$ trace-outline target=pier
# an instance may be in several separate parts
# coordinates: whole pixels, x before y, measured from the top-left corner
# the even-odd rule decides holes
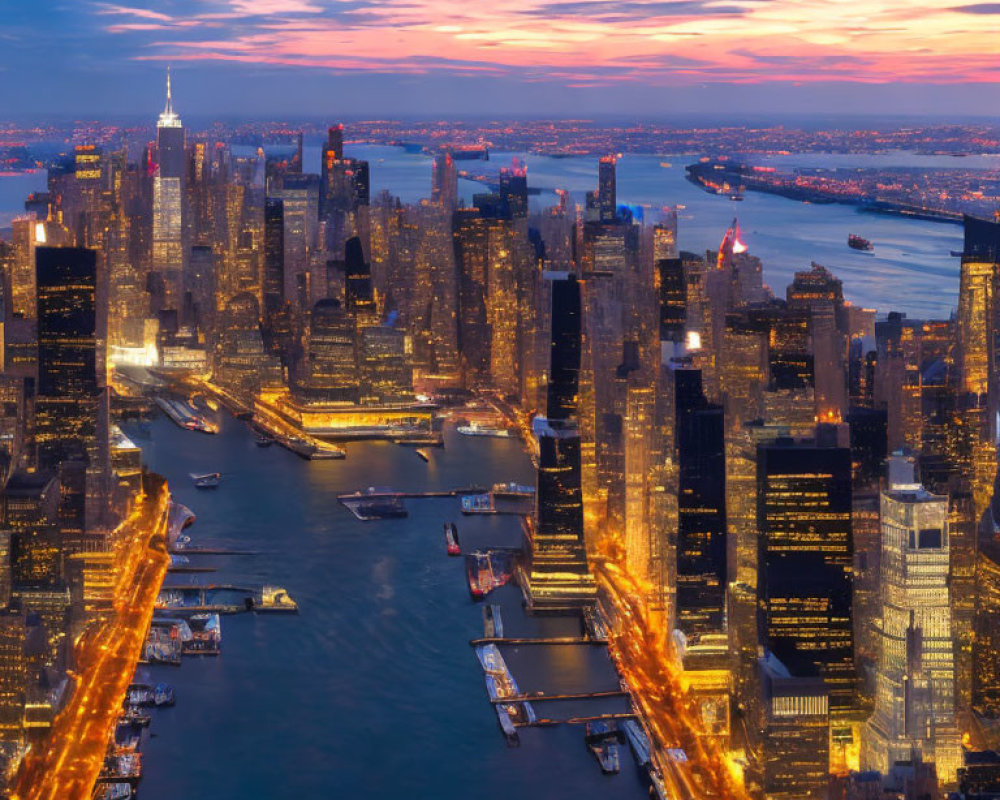
[[[514,724],[519,727],[549,727],[564,724],[577,725],[600,721],[623,720],[635,719],[637,715],[633,712],[617,712],[590,716],[576,717],[561,720],[544,718],[539,718],[533,721],[515,722]]]
[[[608,640],[583,637],[527,637],[519,638],[483,637],[470,640],[470,644],[474,647],[487,644],[504,645],[606,645]]]
[[[547,694],[540,692],[500,698],[491,698],[492,703],[538,702],[564,700],[579,700],[624,697],[630,696],[629,692],[621,689],[590,692],[554,694]]]
[[[417,492],[413,492],[389,490],[359,491],[351,493],[338,495],[337,498],[339,502],[363,499],[377,499],[381,498],[388,499],[427,499],[457,497],[469,495],[482,494],[485,490],[481,487],[464,487],[458,489]]]
[[[245,556],[254,555],[259,555],[261,551],[251,550],[244,550],[215,547],[196,546],[194,547],[175,547],[170,549],[170,554],[175,555],[241,555]]]
[[[161,397],[156,397],[155,402],[174,423],[185,430],[191,430],[211,434],[218,434],[218,427],[209,421],[189,404],[183,401]]]
[[[278,612],[293,613],[298,611],[297,605],[281,587],[266,585],[257,587],[232,584],[174,584],[163,586],[157,599],[156,608],[158,612],[180,614],[209,612],[223,614],[232,614],[244,612]],[[240,599],[215,598],[208,595],[223,592],[238,595]]]

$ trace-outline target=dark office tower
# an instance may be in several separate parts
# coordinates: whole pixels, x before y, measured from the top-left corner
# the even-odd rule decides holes
[[[677,557],[677,627],[690,637],[706,633],[721,633],[725,628],[725,602],[727,579],[724,416],[722,407],[708,403],[703,391],[701,370],[682,368],[672,371],[675,393],[675,425],[679,474]]]
[[[573,413],[578,388],[574,379],[580,364],[580,288],[574,276],[556,278],[552,283],[552,315],[551,372],[558,375],[558,389],[549,393],[549,418],[536,417],[534,428],[539,444],[539,459],[536,518],[530,544],[530,565],[525,576],[530,609],[534,611],[558,611],[576,609],[594,603],[597,590],[589,570],[584,542],[583,500],[581,485],[580,437]]]
[[[83,441],[94,434],[94,418],[86,413],[85,404],[99,393],[97,374],[96,251],[78,248],[56,248],[38,247],[36,251],[36,264],[38,323],[38,396],[46,402],[38,410],[38,440],[43,466],[57,466],[64,458],[81,455],[84,450]]]
[[[447,208],[454,209],[458,205],[457,182],[457,172],[452,153],[445,152],[436,155],[433,162],[432,175],[432,191],[431,198],[432,202],[441,204]]]
[[[104,359],[98,351],[104,337],[98,314],[96,252],[88,249],[38,247],[36,253],[38,344],[38,395],[36,401],[36,434],[39,467],[60,469],[64,487],[63,500],[68,511],[63,514],[63,529],[79,532],[98,520],[102,501],[107,502],[106,486],[102,485],[109,462],[107,430],[107,394],[97,372]],[[71,480],[68,472],[80,478]]]
[[[835,426],[818,426],[816,439],[794,441],[784,438],[757,447],[758,587],[758,627],[761,646],[776,655],[794,677],[823,677],[829,690],[831,714],[851,710],[856,692],[852,622],[852,516],[851,455],[848,447],[839,446]]]
[[[365,260],[361,242],[358,237],[353,237],[347,241],[345,246],[346,292],[346,310],[357,320],[367,317],[371,317],[376,313],[373,295],[370,266]]]
[[[660,282],[660,342],[681,342],[684,337],[684,329],[687,311],[687,290],[682,258],[666,258],[656,261]]]
[[[527,168],[516,159],[511,169],[501,169],[499,179],[501,203],[504,209],[503,216],[513,219],[527,218],[528,210]]]
[[[551,281],[551,297],[552,305],[550,363],[547,402],[548,420],[575,420],[578,412],[578,394],[581,353],[581,304],[579,286],[574,277]]]
[[[370,206],[370,169],[368,161],[360,160],[351,160],[351,184],[353,191],[354,200],[357,206]]]
[[[617,158],[613,155],[608,155],[601,158],[599,163],[598,192],[597,198],[600,218],[601,221],[613,221],[616,217],[617,207],[616,164]]]
[[[282,200],[268,197],[265,202],[264,217],[264,251],[263,292],[266,312],[271,314],[283,305],[285,281],[284,270],[284,205]]]
[[[329,156],[336,160],[342,160],[344,156],[343,151],[343,124],[332,126],[328,129],[328,137],[324,152],[325,157]]]

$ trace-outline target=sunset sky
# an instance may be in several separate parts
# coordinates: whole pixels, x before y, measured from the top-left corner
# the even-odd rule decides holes
[[[178,109],[184,114],[326,111],[332,105],[362,113],[589,113],[607,112],[666,116],[678,111],[995,114],[1000,102],[1000,4],[925,0],[488,0],[137,0],[127,5],[79,0],[0,0],[0,112],[147,113],[157,105],[164,65],[174,65]]]

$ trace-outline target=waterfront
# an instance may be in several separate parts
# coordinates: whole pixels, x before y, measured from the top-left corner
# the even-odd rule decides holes
[[[225,618],[223,653],[216,659],[188,659],[179,670],[165,667],[142,668],[177,688],[177,707],[156,712],[143,753],[142,800],[177,798],[313,797],[334,790],[347,797],[386,798],[405,796],[466,797],[472,789],[484,800],[514,796],[640,798],[646,796],[630,754],[623,752],[621,776],[604,778],[584,745],[583,728],[568,726],[522,730],[520,748],[507,748],[487,697],[481,670],[468,640],[482,635],[481,605],[469,602],[462,560],[446,557],[442,522],[456,520],[463,548],[518,544],[521,535],[516,517],[461,517],[456,499],[408,500],[409,518],[360,523],[336,503],[336,494],[375,484],[426,491],[503,480],[534,483],[533,469],[519,441],[460,436],[448,429],[445,449],[434,449],[425,464],[409,449],[382,443],[351,444],[346,462],[307,462],[278,447],[258,448],[245,424],[226,416],[217,437],[185,432],[163,417],[151,424],[151,438],[136,437],[151,468],[168,478],[176,498],[199,517],[190,531],[194,544],[226,544],[259,551],[257,556],[195,557],[220,569],[212,578],[283,585],[300,605],[298,617],[241,616]],[[504,656],[523,691],[573,692],[617,688],[617,679],[604,648],[572,646],[504,648]],[[516,587],[498,591],[508,636],[576,634],[575,619],[525,619]],[[539,704],[539,716],[569,716],[586,711],[625,710],[623,698]],[[223,485],[214,493],[195,490],[189,472],[222,471]]]
[[[749,251],[763,260],[765,281],[781,297],[795,270],[808,269],[811,260],[824,265],[843,281],[845,298],[883,313],[897,309],[911,316],[947,318],[957,302],[959,263],[949,252],[963,247],[961,226],[860,212],[852,206],[807,204],[772,195],[749,193],[740,204],[705,192],[684,179],[684,167],[698,159],[691,155],[626,155],[618,164],[618,203],[644,206],[647,214],[666,205],[679,205],[678,238],[680,247],[695,253],[717,248],[728,225],[738,215]],[[473,174],[508,167],[515,156],[528,165],[529,184],[543,190],[531,199],[533,208],[540,209],[558,201],[553,189],[568,189],[574,202],[584,203],[585,192],[597,186],[597,158],[588,156],[557,158],[530,154],[493,152],[489,161],[460,161],[457,165]],[[347,155],[371,161],[372,199],[386,189],[406,202],[416,202],[430,194],[431,159],[425,155],[381,145],[347,145]],[[950,165],[996,167],[997,158],[987,156],[958,159],[901,152],[880,155],[806,154],[754,159],[783,167],[938,167]],[[44,187],[44,172],[0,177],[0,228],[22,209],[25,194]],[[856,233],[874,242],[875,253],[852,252],[846,245],[848,233]],[[459,180],[459,194],[467,201],[484,188],[476,182]],[[319,147],[304,148],[306,169],[319,169]],[[234,148],[234,152],[250,152],[249,148]]]

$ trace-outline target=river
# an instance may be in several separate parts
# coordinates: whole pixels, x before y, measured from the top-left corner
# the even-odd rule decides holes
[[[646,793],[630,755],[623,751],[621,775],[606,778],[585,747],[582,727],[570,726],[524,730],[519,748],[507,748],[486,693],[483,675],[469,640],[482,634],[481,606],[469,600],[462,559],[447,557],[441,525],[456,520],[463,549],[520,543],[520,527],[515,517],[462,518],[455,499],[408,500],[409,518],[361,523],[336,503],[337,494],[374,484],[426,491],[510,480],[533,483],[534,471],[518,441],[463,437],[448,429],[445,449],[433,449],[426,464],[410,449],[383,443],[351,444],[346,461],[306,462],[277,446],[258,448],[245,424],[226,416],[216,437],[181,430],[162,417],[152,424],[149,438],[137,437],[150,468],[168,478],[175,497],[198,515],[190,533],[194,544],[225,545],[259,551],[259,555],[193,556],[197,563],[217,565],[219,572],[195,579],[279,584],[300,604],[297,616],[224,616],[222,654],[216,658],[186,659],[181,667],[141,667],[152,681],[169,681],[177,690],[177,706],[155,713],[144,754],[141,800],[350,797],[372,799],[420,798],[500,800],[513,797],[642,799]],[[568,692],[617,688],[617,677],[604,647],[567,645],[503,648],[509,665],[522,691]],[[579,632],[576,620],[526,617],[517,588],[505,587],[496,594],[502,604],[506,635],[572,635]],[[537,704],[538,716],[557,717],[604,710],[627,710],[624,698]],[[218,470],[225,475],[218,491],[196,490],[187,474]]]

